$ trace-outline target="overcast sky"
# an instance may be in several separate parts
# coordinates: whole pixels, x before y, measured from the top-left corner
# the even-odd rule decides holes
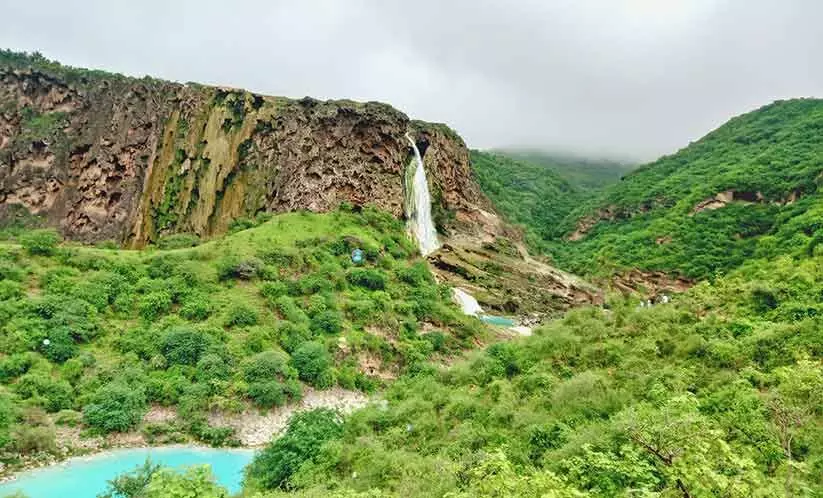
[[[401,2],[393,0],[0,0],[0,47],[41,52],[64,63],[125,73],[241,87],[266,94],[387,101],[414,118],[446,122],[458,130],[472,147],[486,148],[517,145],[647,160],[687,145],[730,117],[780,98],[823,95],[823,0],[418,0]]]

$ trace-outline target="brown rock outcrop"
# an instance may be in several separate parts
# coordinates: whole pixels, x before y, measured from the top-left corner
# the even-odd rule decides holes
[[[345,201],[356,205],[371,204],[403,217],[403,173],[413,156],[405,136],[408,132],[418,144],[430,179],[435,220],[440,230],[453,235],[466,234],[492,237],[506,230],[471,175],[468,151],[461,138],[446,126],[414,121],[386,104],[370,102],[299,100],[262,96],[240,90],[132,78],[73,69],[36,60],[29,66],[6,53],[0,55],[0,220],[21,208],[40,218],[45,225],[58,227],[67,238],[89,242],[112,240],[140,247],[166,233],[187,232],[206,237],[225,231],[233,219],[261,213],[301,210],[326,211]]]

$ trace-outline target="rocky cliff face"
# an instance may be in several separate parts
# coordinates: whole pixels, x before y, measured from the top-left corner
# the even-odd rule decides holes
[[[268,212],[334,209],[339,203],[373,204],[396,215],[403,216],[403,171],[413,156],[404,134],[410,133],[420,148],[432,186],[435,220],[440,230],[452,234],[495,235],[504,229],[472,177],[467,149],[461,138],[446,126],[409,120],[407,116],[385,104],[267,97],[240,90],[179,84],[67,68],[36,58],[0,51],[0,224],[19,216],[35,215],[50,226],[58,227],[66,237],[89,242],[112,240],[139,247],[169,233],[187,232],[206,237],[225,231],[233,219]]]

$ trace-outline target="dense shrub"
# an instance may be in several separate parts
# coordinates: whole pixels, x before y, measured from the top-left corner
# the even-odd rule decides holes
[[[313,332],[320,334],[327,334],[331,335],[338,334],[343,330],[342,318],[338,312],[330,310],[326,310],[315,315],[310,321],[310,327]]]
[[[305,463],[316,458],[323,444],[342,435],[342,425],[337,413],[327,409],[319,409],[311,411],[294,414],[284,435],[276,439],[263,450],[256,454],[254,459],[246,470],[247,482],[254,486],[266,489],[288,489],[290,477]]]
[[[386,277],[384,273],[376,269],[360,268],[356,268],[349,270],[346,277],[350,284],[373,290],[383,290],[386,285]]]
[[[332,360],[325,346],[318,342],[310,341],[304,343],[295,350],[292,355],[292,363],[297,371],[300,379],[318,388],[325,388],[330,387],[333,382],[333,375],[331,371]]]
[[[180,308],[179,312],[182,317],[191,321],[202,321],[207,319],[213,311],[213,307],[207,296],[203,294],[192,294],[187,296]]]
[[[116,381],[100,387],[91,397],[89,403],[83,408],[84,420],[87,425],[102,433],[115,432],[124,432],[136,426],[142,419],[146,409],[146,398],[142,389]]]
[[[299,325],[289,322],[282,322],[278,329],[278,334],[280,343],[285,350],[291,353],[301,344],[311,339],[312,338],[312,334],[308,327],[304,325]]]
[[[272,281],[263,283],[260,288],[260,294],[264,297],[272,301],[288,293],[288,286],[284,282],[280,281]]]
[[[161,341],[160,350],[170,365],[178,364],[183,365],[196,365],[201,356],[212,342],[208,336],[198,330],[186,327],[174,327],[166,332]]]
[[[240,327],[251,326],[257,324],[259,319],[257,311],[246,304],[241,303],[237,303],[230,308],[224,324],[227,327]]]
[[[148,321],[154,321],[159,317],[169,312],[172,304],[172,295],[166,291],[158,291],[147,294],[141,297],[139,301],[138,307],[141,317]]]
[[[297,372],[289,364],[288,357],[283,353],[272,351],[268,351],[258,354],[247,360],[243,366],[244,379],[248,384],[247,394],[258,406],[265,407],[279,406],[283,404],[289,399],[299,399],[301,392],[300,386],[297,380]]]
[[[68,382],[61,380],[56,380],[43,373],[37,372],[31,372],[22,376],[14,386],[15,391],[23,398],[30,399],[37,405],[49,412],[57,412],[63,409],[71,408],[74,397],[74,391],[72,387]]]
[[[256,258],[242,259],[236,256],[233,255],[224,257],[217,262],[217,273],[220,280],[238,279],[245,280],[250,280],[256,278],[263,269],[264,265],[262,261]]]
[[[289,357],[284,353],[276,351],[266,351],[255,355],[245,361],[243,365],[243,374],[246,382],[250,383],[275,379],[276,380],[283,380],[296,377],[297,373],[289,365]]]
[[[158,248],[165,250],[179,249],[183,248],[194,247],[200,244],[201,242],[200,238],[195,234],[182,233],[176,234],[162,236],[158,239],[157,244]]]
[[[55,230],[49,229],[42,229],[28,232],[20,236],[20,243],[27,253],[34,255],[49,256],[53,254],[60,240],[60,236]]]
[[[0,280],[0,301],[16,299],[22,297],[24,293],[23,288],[21,284],[15,281],[9,280]]]
[[[199,382],[208,382],[216,380],[228,380],[231,375],[231,369],[225,358],[213,353],[209,353],[200,358],[196,366],[197,370],[196,377]]]

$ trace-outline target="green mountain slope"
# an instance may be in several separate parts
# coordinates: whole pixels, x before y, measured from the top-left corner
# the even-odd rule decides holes
[[[536,150],[522,149],[501,149],[494,151],[502,155],[547,168],[561,177],[575,187],[586,189],[599,189],[619,181],[622,176],[634,169],[635,165],[623,162],[601,159],[592,159],[567,155],[557,154]]]
[[[569,270],[584,273],[604,273],[633,267],[674,272],[693,278],[704,278],[740,265],[748,258],[813,252],[821,236],[820,216],[823,212],[819,188],[823,166],[823,100],[800,99],[777,102],[733,119],[708,135],[678,152],[637,169],[574,212],[566,220],[561,229],[571,241],[554,241],[550,252],[559,264]]]
[[[798,261],[788,258],[752,261],[723,278],[698,285],[671,303],[641,309],[631,302],[613,302],[610,311],[594,308],[581,309],[537,331],[535,336],[510,343],[500,343],[448,369],[428,369],[398,381],[385,392],[385,401],[356,412],[336,434],[327,435],[316,451],[304,454],[298,471],[286,472],[261,458],[251,471],[254,479],[276,476],[299,497],[447,496],[452,497],[692,496],[763,497],[794,495],[818,496],[823,488],[823,337],[818,333],[823,323],[823,257]],[[289,445],[273,443],[266,458],[286,457]],[[306,440],[305,426],[297,426],[292,435],[297,441]],[[296,496],[292,492],[270,496]]]
[[[498,153],[473,150],[471,154],[471,163],[475,176],[483,191],[493,202],[496,208],[513,222],[523,225],[531,245],[540,247],[544,240],[553,238],[563,234],[557,230],[560,223],[574,209],[585,194],[581,189],[574,187],[559,175],[546,167],[506,156]]]
[[[54,232],[15,230],[18,242],[0,242],[0,445],[6,464],[17,461],[8,455],[54,451],[73,442],[59,437],[66,425],[83,427],[96,434],[143,428],[167,443],[192,438],[219,445],[234,440],[231,428],[207,423],[207,413],[241,411],[246,405],[267,408],[300,399],[301,393],[310,387],[322,389],[334,386],[371,391],[389,379],[434,358],[442,358],[473,344],[483,329],[478,320],[466,317],[449,301],[450,289],[436,284],[398,220],[388,214],[365,208],[361,213],[338,211],[327,214],[298,213],[279,215],[262,224],[196,247],[164,250],[131,251],[58,244]],[[170,407],[179,414],[176,422],[148,428],[140,423],[150,404]],[[354,266],[350,255],[355,248],[363,249],[365,262]],[[166,241],[166,245],[191,245],[191,240],[180,236]]]

